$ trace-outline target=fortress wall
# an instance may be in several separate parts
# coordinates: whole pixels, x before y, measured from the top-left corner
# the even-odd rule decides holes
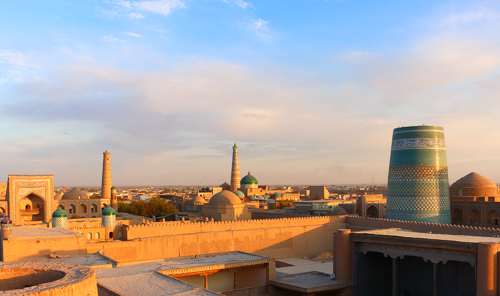
[[[30,257],[43,256],[47,256],[51,253],[55,253],[59,255],[80,254],[85,254],[87,241],[83,236],[71,236],[69,237],[64,237],[54,238],[50,237],[46,238],[30,239],[19,239],[13,238],[6,240],[1,240],[3,252],[3,262],[9,262]]]
[[[221,252],[240,251],[259,254],[259,255],[273,257],[277,259],[293,257],[301,258],[305,257],[312,258],[324,252],[333,252],[333,236],[335,231],[346,227],[346,223],[332,223],[324,224],[318,223],[311,225],[300,225],[300,222],[288,221],[291,225],[283,225],[279,227],[265,227],[261,229],[235,229],[219,231],[208,231],[196,233],[177,234],[137,239],[130,241],[107,243],[97,243],[89,244],[87,248],[88,253],[96,252],[102,249],[103,254],[119,262],[124,262],[150,260],[173,257],[178,257]],[[235,222],[233,225],[242,225]]]
[[[252,219],[273,219],[292,218],[303,218],[306,217],[302,214],[288,214],[284,213],[268,212],[254,211],[252,212],[251,213]],[[333,217],[333,212],[332,215],[328,215]]]
[[[139,225],[131,225],[125,228],[126,238],[129,240],[140,238],[174,235],[181,235],[193,233],[215,232],[258,229],[259,230],[271,228],[302,226],[307,226],[322,225],[334,223],[345,223],[345,216],[328,216],[326,217],[307,217],[293,218],[271,219],[248,220],[236,221],[207,222],[187,223],[158,222]]]
[[[440,224],[420,222],[405,221],[374,218],[367,218],[352,216],[348,216],[345,221],[353,231],[358,231],[374,229],[393,228],[398,228],[421,232],[429,232],[441,234],[461,235],[480,236],[491,237],[496,236],[500,236],[500,228],[478,227],[447,224]]]

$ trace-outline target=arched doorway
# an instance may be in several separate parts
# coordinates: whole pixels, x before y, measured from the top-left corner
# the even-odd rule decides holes
[[[488,211],[487,216],[487,224],[490,226],[498,226],[499,224],[499,214],[497,211],[492,209],[493,210]]]
[[[86,215],[87,213],[87,206],[84,204],[80,204],[79,207],[79,214],[81,214]]]
[[[377,207],[375,205],[371,205],[367,208],[366,213],[366,217],[377,218],[379,218],[378,211]]]
[[[476,209],[472,209],[469,213],[469,225],[480,225],[481,223],[481,217],[480,212]]]
[[[451,217],[452,224],[456,224],[461,225],[463,224],[463,213],[460,209],[456,208],[452,210]]]
[[[44,221],[44,213],[45,203],[43,199],[39,196],[33,193],[31,193],[26,196],[20,200],[20,215],[22,221]]]
[[[75,213],[76,215],[76,209],[75,205],[71,204],[69,205],[68,206],[68,214],[74,215]]]

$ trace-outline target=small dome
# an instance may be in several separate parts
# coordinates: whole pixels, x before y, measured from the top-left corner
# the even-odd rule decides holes
[[[4,213],[0,213],[0,220],[1,220],[6,217],[9,217]]]
[[[62,193],[59,193],[55,195],[54,198],[55,200],[62,199],[63,195]]]
[[[237,196],[241,197],[245,197],[245,194],[242,192],[238,190],[234,192]]]
[[[109,216],[114,215],[115,217],[116,213],[115,211],[112,207],[108,206],[102,211],[102,215],[105,216]]]
[[[240,199],[237,195],[232,192],[225,190],[222,191],[216,194],[210,199],[209,204],[237,204],[242,203]]]
[[[204,203],[207,201],[202,197],[200,196],[196,196],[192,201],[195,203]]]
[[[231,185],[226,182],[222,183],[219,187],[229,187],[227,186],[231,187],[229,186]]]
[[[279,193],[274,193],[274,195],[273,193],[271,197],[274,198],[278,198],[283,196]]]
[[[67,213],[63,210],[60,208],[57,209],[57,210],[53,212],[52,217],[53,218],[58,218],[67,217]]]
[[[251,201],[255,201],[256,199],[255,195],[251,195],[248,197]]]
[[[261,197],[265,200],[268,200],[270,198],[266,195],[264,195]]]
[[[258,185],[258,182],[256,178],[250,174],[250,171],[247,175],[241,179],[240,184],[243,185]]]
[[[11,224],[13,223],[12,220],[7,217],[3,218],[0,222],[0,224]]]
[[[346,210],[345,209],[338,206],[336,206],[335,208],[334,206],[333,213],[336,215],[346,215],[348,214]]]
[[[66,193],[62,196],[62,199],[74,200],[79,199],[89,199],[88,195],[84,192],[78,188],[75,187]]]
[[[257,200],[263,200],[262,196],[261,196],[257,194],[255,196],[256,201]]]
[[[117,193],[117,188],[114,186],[111,187],[111,192],[113,193]]]
[[[497,185],[492,181],[485,177],[480,175],[480,174],[473,172],[461,178],[451,185],[450,188],[497,188]]]

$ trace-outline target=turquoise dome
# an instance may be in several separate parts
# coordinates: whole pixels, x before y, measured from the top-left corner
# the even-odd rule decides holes
[[[242,192],[238,190],[238,191],[233,192],[238,196],[241,197],[245,197],[245,194]]]
[[[266,200],[269,198],[267,195],[263,195],[262,197],[265,201]]]
[[[241,179],[240,184],[243,185],[258,185],[258,181],[257,180],[254,176],[250,175],[250,171],[247,175]]]
[[[105,216],[109,216],[116,215],[116,213],[114,209],[112,207],[108,206],[102,211],[102,215]]]
[[[255,201],[256,199],[255,195],[252,195],[248,197],[251,201]]]
[[[67,213],[63,210],[60,208],[57,209],[57,210],[53,212],[52,217],[55,218],[60,218],[67,217]]]
[[[281,197],[283,196],[279,193],[274,193],[272,196],[272,198],[276,198]]]
[[[257,200],[263,200],[263,197],[259,195],[256,194],[255,197]]]

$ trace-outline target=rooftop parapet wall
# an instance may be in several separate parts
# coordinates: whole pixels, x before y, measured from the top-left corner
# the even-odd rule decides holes
[[[442,224],[419,222],[394,220],[377,218],[366,218],[354,216],[346,216],[346,222],[351,229],[355,231],[363,229],[363,230],[370,229],[399,228],[419,232],[430,232],[440,234],[460,235],[479,236],[491,237],[496,236],[500,236],[500,228],[477,227],[469,226],[446,224]]]
[[[293,218],[271,219],[248,220],[236,221],[207,222],[187,223],[158,222],[139,225],[131,225],[125,228],[127,240],[131,240],[141,238],[176,235],[180,235],[198,233],[219,232],[245,230],[264,229],[288,227],[319,226],[328,224],[345,223],[346,216],[329,216],[325,217],[309,217]]]

